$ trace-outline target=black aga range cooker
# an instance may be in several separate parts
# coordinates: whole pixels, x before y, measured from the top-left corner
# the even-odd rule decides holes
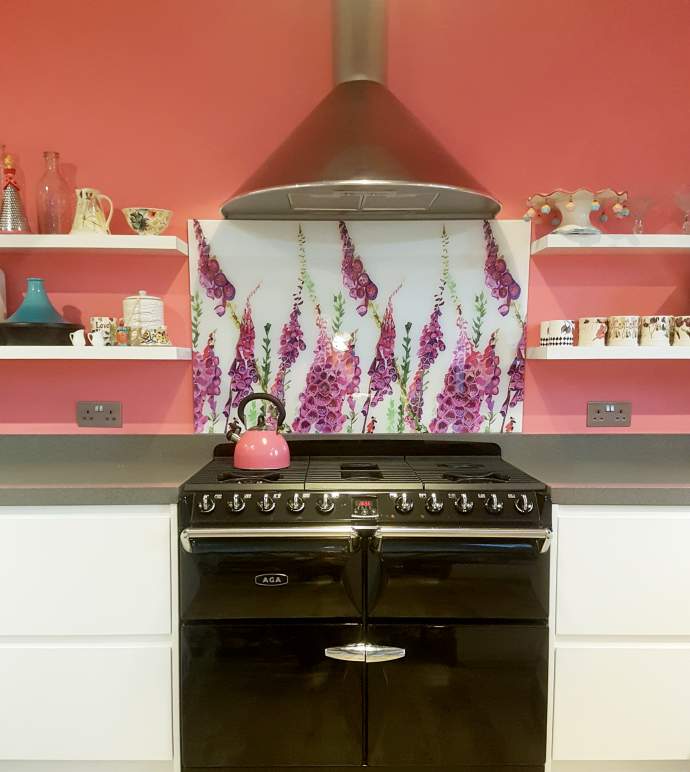
[[[181,726],[183,772],[237,772],[241,770],[341,769],[366,766],[389,770],[454,770],[465,772],[535,772],[544,768],[546,741],[550,508],[544,485],[502,460],[497,444],[430,440],[323,439],[291,441],[292,466],[282,471],[245,472],[232,468],[231,447],[218,446],[214,459],[185,485],[180,503]]]

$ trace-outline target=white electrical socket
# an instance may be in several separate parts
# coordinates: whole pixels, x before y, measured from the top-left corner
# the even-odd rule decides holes
[[[92,402],[80,401],[76,403],[76,422],[79,427],[112,428],[122,428],[122,402]]]

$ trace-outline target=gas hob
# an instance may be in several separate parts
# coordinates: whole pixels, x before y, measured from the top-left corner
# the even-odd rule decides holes
[[[185,484],[182,493],[193,498],[192,523],[195,527],[239,527],[280,525],[317,526],[333,525],[466,526],[492,528],[531,528],[544,526],[543,503],[546,491],[545,485],[503,460],[498,446],[491,443],[449,442],[410,440],[389,441],[370,439],[342,441],[330,437],[311,441],[291,441],[292,461],[288,469],[250,471],[235,469],[227,447]],[[401,454],[390,453],[400,447]]]

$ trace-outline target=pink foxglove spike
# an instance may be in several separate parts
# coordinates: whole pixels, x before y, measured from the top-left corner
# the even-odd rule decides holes
[[[6,155],[3,161],[3,191],[2,208],[0,212],[0,232],[13,233],[32,233],[20,194],[20,189],[16,179],[16,171],[12,156]]]

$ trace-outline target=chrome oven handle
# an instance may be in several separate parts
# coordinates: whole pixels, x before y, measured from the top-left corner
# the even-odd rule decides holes
[[[324,650],[325,656],[333,659],[345,661],[361,662],[366,664],[391,661],[405,657],[406,652],[404,648],[380,645],[368,643],[357,643],[341,646],[329,647]]]
[[[180,541],[184,551],[193,553],[193,541],[198,541],[224,539],[265,539],[269,538],[318,539],[343,539],[351,542],[358,537],[356,533],[350,526],[276,527],[267,526],[254,528],[185,528],[180,535]]]
[[[377,537],[404,538],[442,538],[499,540],[504,539],[528,539],[543,540],[540,550],[542,554],[548,552],[551,545],[552,531],[547,528],[469,528],[461,527],[455,528],[413,527],[383,526],[378,528],[376,533]]]

